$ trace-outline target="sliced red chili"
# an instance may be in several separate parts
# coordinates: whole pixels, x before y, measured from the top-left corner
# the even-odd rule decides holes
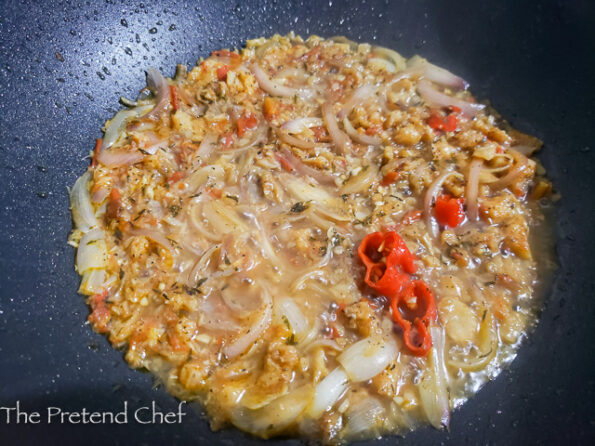
[[[417,356],[425,356],[432,346],[432,342],[431,335],[428,329],[431,322],[435,322],[437,314],[436,305],[434,296],[427,284],[420,280],[415,280],[410,282],[404,290],[397,296],[393,296],[391,300],[392,318],[399,325],[403,331],[404,341],[410,352]]]
[[[415,257],[411,254],[402,238],[396,232],[390,231],[385,233],[377,232],[370,234],[363,239],[358,248],[358,255],[366,267],[366,274],[364,280],[366,284],[379,293],[389,296],[400,292],[409,279],[403,272],[414,274],[417,268],[415,264]]]

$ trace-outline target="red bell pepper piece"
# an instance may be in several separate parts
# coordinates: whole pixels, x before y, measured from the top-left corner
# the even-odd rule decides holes
[[[436,304],[434,296],[426,283],[420,280],[416,280],[410,282],[404,290],[397,296],[392,296],[391,301],[392,317],[395,323],[399,325],[403,331],[404,341],[410,352],[417,356],[425,356],[432,346],[432,342],[431,335],[428,329],[430,323],[435,321],[437,316]]]
[[[435,207],[434,211],[436,219],[441,226],[456,227],[464,221],[465,215],[463,204],[464,202],[462,198],[454,198],[448,195],[442,195],[436,199]]]

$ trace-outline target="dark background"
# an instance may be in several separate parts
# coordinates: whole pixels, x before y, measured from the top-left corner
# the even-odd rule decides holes
[[[18,399],[25,410],[45,410],[49,405],[69,410],[120,410],[125,399],[133,409],[156,401],[163,410],[176,410],[178,403],[161,389],[154,389],[151,376],[129,369],[119,352],[83,323],[88,311],[77,290],[79,280],[73,268],[74,251],[65,244],[71,224],[66,190],[88,165],[87,155],[104,121],[117,111],[120,94],[132,98],[144,85],[144,69],[153,65],[171,77],[177,62],[194,65],[198,57],[220,48],[240,46],[246,39],[294,30],[297,34],[345,35],[350,38],[393,47],[408,57],[418,53],[468,79],[477,98],[490,98],[494,106],[520,130],[536,135],[546,143],[541,158],[562,197],[557,225],[560,267],[546,301],[541,322],[510,368],[453,415],[450,433],[425,428],[398,439],[382,440],[382,444],[588,444],[595,438],[594,332],[595,312],[594,212],[595,174],[594,103],[595,7],[587,1],[532,2],[512,1],[435,1],[288,2],[263,0],[242,2],[155,2],[83,1],[61,2],[0,1],[0,406],[14,405]],[[254,443],[258,441],[231,430],[212,435],[203,417],[191,412],[181,425],[168,426],[131,424],[120,426],[60,425],[8,426],[0,419],[0,444],[212,444]]]

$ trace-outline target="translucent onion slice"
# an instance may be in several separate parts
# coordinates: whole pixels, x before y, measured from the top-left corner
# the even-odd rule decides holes
[[[104,269],[92,269],[94,270],[89,270],[83,273],[81,283],[78,292],[85,295],[93,295],[99,293],[105,289],[106,273]]]
[[[373,397],[368,397],[349,407],[346,417],[347,421],[346,423],[344,435],[351,438],[360,434],[366,434],[379,431],[384,423],[386,416],[384,408],[378,399]]]
[[[281,130],[277,132],[277,133],[281,141],[289,145],[293,146],[307,150],[314,150],[315,146],[314,142],[301,139],[294,137]]]
[[[337,115],[339,119],[343,119],[349,115],[353,108],[359,105],[364,102],[370,97],[374,96],[377,90],[375,86],[370,84],[366,84],[356,89],[349,99],[345,102],[339,111]],[[328,103],[330,106],[332,111],[332,104]]]
[[[218,138],[216,134],[212,133],[207,133],[203,139],[195,155],[201,158],[208,158],[215,149],[217,144]]]
[[[380,58],[376,58],[374,57],[367,60],[367,66],[372,68],[375,69],[383,69],[389,73],[394,73],[398,70],[397,69],[394,64],[385,59]]]
[[[261,67],[256,64],[252,65],[252,71],[261,89],[267,93],[273,96],[286,97],[290,97],[298,95],[303,96],[309,96],[312,92],[308,90],[289,87],[280,84],[272,80]]]
[[[371,164],[364,167],[358,174],[351,177],[341,188],[341,193],[345,194],[364,193],[371,188],[378,175],[378,168],[375,164]]]
[[[498,351],[498,334],[494,323],[493,314],[487,309],[486,313],[480,325],[480,329],[477,338],[478,354],[474,357],[465,356],[463,359],[457,359],[449,358],[447,361],[448,366],[455,369],[459,369],[465,372],[476,372],[485,369],[491,362],[495,358]]]
[[[317,418],[323,413],[331,408],[341,397],[349,387],[349,382],[347,374],[342,367],[337,367],[319,383],[317,385],[315,391],[314,399],[308,411],[308,415],[313,418]]]
[[[156,97],[156,101],[155,105],[151,111],[142,116],[145,118],[157,118],[169,103],[170,99],[169,87],[167,81],[159,71],[151,67],[147,71],[147,86],[153,93]]]
[[[239,408],[232,411],[231,418],[232,423],[239,428],[252,434],[266,439],[281,432],[292,424],[302,413],[311,401],[313,393],[313,387],[310,385],[305,385],[294,390],[286,395],[279,397],[260,409],[254,410],[243,408]]]
[[[508,186],[513,183],[522,176],[525,172],[530,166],[530,161],[527,157],[516,151],[512,149],[509,149],[509,153],[512,155],[516,162],[506,175],[500,178],[496,181],[491,183],[490,186],[494,189],[498,190]]]
[[[376,55],[385,58],[391,61],[395,66],[397,70],[404,70],[407,66],[407,60],[397,52],[391,49],[378,46],[374,46],[372,52]]]
[[[377,146],[381,144],[382,140],[377,136],[368,135],[360,133],[355,129],[347,117],[346,116],[343,120],[344,127],[347,134],[355,141],[361,144],[368,145]]]
[[[339,154],[344,154],[351,148],[351,142],[349,138],[338,126],[337,118],[333,110],[333,103],[329,101],[322,105],[323,118],[328,132],[336,147]]]
[[[284,130],[288,133],[293,134],[301,133],[303,131],[308,128],[322,126],[323,122],[321,118],[311,117],[305,117],[285,122],[281,127]]]
[[[387,340],[369,337],[361,340],[353,344],[349,347],[337,358],[340,363],[348,374],[350,380],[354,382],[359,382],[368,380],[379,374],[392,361],[398,356],[398,349],[396,344],[392,338]]]
[[[131,165],[136,163],[142,161],[145,155],[139,151],[119,150],[103,150],[98,154],[97,159],[100,163],[108,167],[121,167]]]
[[[172,241],[166,237],[163,233],[155,229],[140,228],[138,229],[133,229],[128,232],[131,236],[144,236],[152,240],[168,250],[172,255],[176,254],[172,245]]]
[[[227,358],[231,359],[243,353],[261,336],[271,323],[272,313],[272,300],[270,295],[266,289],[263,289],[262,296],[264,306],[260,314],[257,319],[251,327],[232,342],[224,347],[222,351]]]
[[[91,172],[87,172],[78,178],[70,192],[70,200],[73,219],[76,228],[84,232],[88,231],[92,228],[97,226],[98,224],[97,220],[94,214],[94,210],[90,200],[89,188],[89,182],[91,178]]]
[[[77,252],[76,265],[78,273],[82,275],[88,270],[97,269],[103,269],[107,267],[107,248],[105,240],[105,235],[103,231],[97,228],[95,228],[86,233],[80,240]]]
[[[428,355],[426,366],[418,387],[423,409],[429,421],[435,428],[440,429],[444,427],[448,427],[450,416],[450,410],[448,394],[448,379],[444,359],[444,336],[443,329],[438,327],[431,327],[430,330],[433,346]]]
[[[457,90],[463,90],[467,89],[469,85],[465,80],[445,69],[435,65],[429,62],[425,59],[418,56],[415,56],[410,59],[408,64],[410,68],[414,69],[417,68],[423,71],[423,77],[437,84]]]
[[[276,303],[277,311],[282,318],[284,317],[289,324],[292,331],[297,338],[298,341],[302,339],[309,329],[308,319],[304,315],[299,306],[290,298],[286,297],[279,299]]]
[[[132,109],[127,109],[119,111],[111,120],[109,120],[105,128],[104,136],[102,142],[102,150],[107,149],[117,142],[123,134],[126,125],[129,119],[141,116],[153,108],[152,104],[151,105],[139,106]]]
[[[460,108],[463,116],[471,120],[477,113],[485,108],[485,105],[481,104],[473,103],[446,94],[439,91],[427,80],[423,79],[418,82],[417,89],[423,100],[430,105],[441,107],[455,106]]]
[[[476,221],[478,217],[478,201],[479,183],[479,179],[483,164],[483,159],[474,159],[470,164],[465,193],[466,199],[467,214],[470,221]]]

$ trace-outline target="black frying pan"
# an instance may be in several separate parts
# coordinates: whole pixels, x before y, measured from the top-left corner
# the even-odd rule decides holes
[[[119,352],[83,323],[88,312],[83,299],[76,294],[79,279],[73,268],[73,250],[65,244],[71,224],[66,190],[85,169],[89,160],[84,160],[103,122],[117,110],[119,95],[134,97],[144,83],[144,69],[152,65],[171,76],[176,63],[194,64],[198,58],[218,48],[239,46],[248,38],[279,33],[338,35],[392,47],[408,56],[418,53],[468,79],[477,98],[490,98],[494,106],[519,129],[538,136],[547,144],[541,158],[562,197],[557,225],[560,268],[547,296],[541,322],[510,368],[454,414],[450,433],[424,428],[401,439],[384,439],[383,444],[527,444],[592,443],[595,436],[594,331],[595,323],[593,201],[595,190],[594,93],[595,7],[587,1],[532,2],[420,1],[303,2],[295,5],[281,1],[191,2],[171,0],[156,2],[4,2],[0,12],[0,406],[14,406],[18,399],[23,410],[46,412],[50,405],[64,410],[119,411],[126,400],[132,410],[155,402],[162,411],[175,411],[179,403],[162,389],[154,389],[152,376],[129,369]],[[202,416],[189,410],[182,424],[167,425],[130,423],[121,425],[5,424],[5,411],[0,409],[0,444],[215,444],[263,443],[233,430],[212,434]]]

